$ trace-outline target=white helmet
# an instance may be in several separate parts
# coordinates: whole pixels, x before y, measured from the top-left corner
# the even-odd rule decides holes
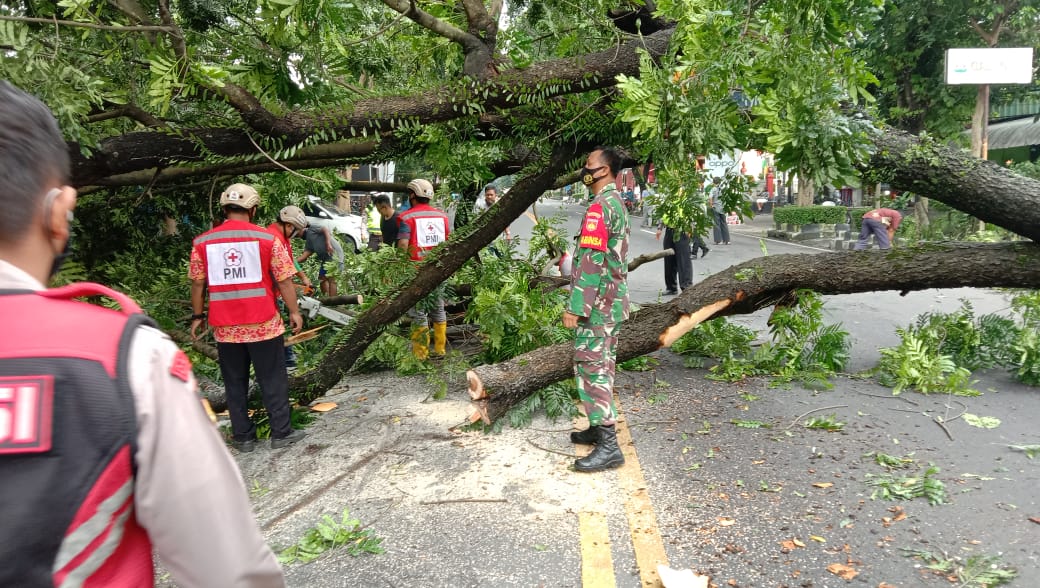
[[[434,193],[433,185],[427,180],[423,179],[414,179],[407,184],[407,189],[419,197],[428,199],[433,197]]]
[[[231,185],[221,194],[220,201],[220,206],[233,205],[246,209],[250,209],[260,204],[260,197],[256,190],[251,186],[246,184],[237,183]]]
[[[280,210],[279,216],[280,220],[293,225],[299,229],[304,229],[308,227],[309,223],[303,211],[298,207],[294,205],[289,205]]]

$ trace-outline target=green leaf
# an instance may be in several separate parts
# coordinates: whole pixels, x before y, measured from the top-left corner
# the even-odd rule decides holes
[[[1018,451],[1022,451],[1026,454],[1027,458],[1032,459],[1038,455],[1040,455],[1040,445],[1033,444],[1031,445],[1008,445],[1008,447],[1014,450]]]
[[[987,429],[992,429],[997,427],[1001,424],[1001,420],[994,417],[981,416],[982,417],[969,413],[964,413],[962,416],[966,423],[975,427]]]

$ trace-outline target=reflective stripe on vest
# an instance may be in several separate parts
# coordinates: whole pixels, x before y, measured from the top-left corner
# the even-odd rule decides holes
[[[195,245],[218,239],[251,239],[272,240],[276,237],[269,232],[265,231],[245,230],[228,230],[216,232],[207,232],[197,237],[194,241]]]
[[[67,534],[62,542],[54,562],[53,571],[56,586],[63,588],[81,588],[96,583],[90,581],[91,576],[107,563],[111,565],[119,558],[114,556],[126,537],[132,537],[136,535],[133,531],[137,524],[134,517],[133,492],[133,478],[129,476],[131,459],[128,446],[123,446],[102,473],[79,509]],[[129,574],[124,580],[127,586],[132,585]]]
[[[262,297],[268,296],[268,291],[263,288],[255,288],[251,289],[231,291],[217,292],[210,294],[210,301],[221,301],[243,299],[247,298]]]

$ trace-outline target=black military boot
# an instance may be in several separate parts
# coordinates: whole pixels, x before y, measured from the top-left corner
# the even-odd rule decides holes
[[[617,442],[615,427],[611,425],[602,425],[597,428],[598,438],[595,449],[586,457],[576,460],[574,466],[577,471],[586,472],[593,472],[620,467],[625,461]]]
[[[578,444],[595,445],[598,440],[598,426],[591,426],[583,431],[570,432],[570,439],[573,443]]]

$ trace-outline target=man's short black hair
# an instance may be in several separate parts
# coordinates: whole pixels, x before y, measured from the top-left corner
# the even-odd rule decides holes
[[[42,204],[47,189],[66,184],[70,173],[70,163],[68,147],[53,115],[46,105],[36,98],[5,81],[0,81],[0,240],[11,240],[22,236]]]
[[[497,188],[493,185],[487,185],[484,190],[485,194],[491,191],[494,191],[497,195]]]
[[[385,195],[377,195],[372,198],[373,205],[377,207],[382,205],[391,206],[390,198]]]
[[[617,175],[620,171],[622,167],[622,156],[620,150],[614,147],[604,146],[598,146],[593,149],[593,151],[601,151],[601,162],[607,165],[612,175]]]

